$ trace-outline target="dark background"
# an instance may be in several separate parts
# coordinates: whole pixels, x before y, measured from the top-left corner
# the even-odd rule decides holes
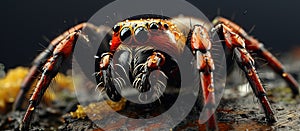
[[[0,5],[0,24],[1,28],[0,33],[1,40],[0,43],[0,63],[5,64],[6,68],[12,68],[20,65],[25,66],[29,66],[34,57],[48,44],[44,38],[53,39],[65,30],[74,25],[81,22],[86,21],[97,11],[106,4],[107,4],[112,0],[91,0],[85,1],[81,0],[33,0],[29,1],[5,0],[1,0]],[[255,25],[255,29],[251,34],[263,42],[273,52],[281,54],[289,51],[293,48],[299,45],[300,37],[299,33],[300,25],[299,9],[300,1],[293,1],[289,0],[285,1],[270,1],[253,0],[249,1],[231,0],[187,0],[197,7],[211,20],[217,15],[217,10],[220,9],[221,15],[230,18],[234,15],[234,21],[243,27],[246,31],[250,30],[253,25]]]

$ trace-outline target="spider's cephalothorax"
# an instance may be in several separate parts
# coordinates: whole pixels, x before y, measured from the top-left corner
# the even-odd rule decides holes
[[[175,61],[170,57],[180,55],[183,51],[186,41],[186,37],[176,25],[166,18],[167,19],[151,18],[147,18],[145,19],[140,18],[136,19],[132,19],[123,21],[116,24],[112,29],[111,40],[105,41],[103,42],[109,44],[109,51],[104,53],[99,50],[97,58],[102,58],[96,61],[96,67],[98,86],[104,87],[111,100],[118,101],[121,99],[121,95],[117,90],[113,82],[111,71],[111,66],[109,62],[113,55],[116,56],[116,52],[123,52],[115,58],[122,58],[120,66],[113,68],[122,68],[121,72],[127,70],[122,74],[127,74],[122,77],[118,77],[119,81],[118,85],[125,86],[129,83],[140,92],[145,92],[149,90],[151,86],[148,78],[151,72],[155,70],[161,70],[168,79],[168,84],[179,88],[180,82],[180,77],[178,73],[178,67]],[[123,66],[129,67],[129,71]],[[162,86],[165,85],[161,82],[160,82]],[[127,80],[128,76],[130,80]],[[104,84],[109,83],[111,84]]]
[[[234,23],[222,17],[218,17],[213,21],[214,27],[210,28],[202,25],[203,21],[189,17],[179,17],[173,18],[145,16],[143,17],[136,17],[119,22],[113,27],[111,31],[104,30],[104,28],[97,27],[91,24],[85,23],[77,25],[52,41],[48,48],[36,58],[30,72],[23,83],[21,91],[15,104],[15,109],[20,109],[26,93],[38,74],[42,72],[32,96],[31,96],[27,110],[21,125],[21,129],[28,129],[31,116],[51,81],[54,78],[62,64],[73,52],[76,41],[78,37],[83,36],[88,40],[90,36],[86,36],[80,31],[84,28],[88,28],[98,34],[102,32],[109,32],[109,39],[106,46],[100,46],[97,56],[96,65],[96,74],[98,86],[103,87],[111,99],[115,101],[120,100],[122,96],[117,92],[112,80],[111,70],[112,70],[111,62],[113,57],[117,51],[122,50],[129,52],[128,59],[123,62],[129,66],[129,80],[132,85],[141,92],[145,92],[150,89],[149,74],[155,70],[160,70],[166,75],[168,79],[174,79],[168,82],[180,81],[180,76],[176,71],[178,67],[171,56],[181,55],[185,47],[189,48],[195,58],[195,67],[198,71],[200,76],[200,86],[203,94],[204,104],[210,104],[211,109],[207,110],[208,114],[216,108],[215,101],[213,76],[215,69],[213,54],[211,50],[213,42],[211,40],[210,32],[218,32],[219,36],[227,48],[233,55],[238,65],[244,72],[250,84],[255,95],[262,105],[267,119],[270,123],[276,122],[276,118],[266,95],[266,92],[260,79],[255,67],[255,61],[248,52],[255,52],[268,61],[269,65],[289,84],[295,96],[299,93],[298,84],[292,76],[285,71],[281,63],[269,52],[263,46],[263,44],[247,34],[243,29]],[[207,122],[208,129],[217,129],[215,117],[213,114]],[[178,82],[172,85],[178,86],[181,82]],[[197,24],[190,24],[191,21]]]

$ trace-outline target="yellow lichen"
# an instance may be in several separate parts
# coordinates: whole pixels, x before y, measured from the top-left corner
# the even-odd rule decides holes
[[[77,105],[77,110],[74,112],[70,112],[70,115],[74,118],[83,119],[87,116],[86,115],[84,111],[84,109],[81,105]]]
[[[59,85],[59,88],[56,88],[61,91],[61,90],[66,89],[70,91],[74,91],[75,87],[74,89],[73,81],[71,76],[67,76],[63,74],[60,73],[59,72],[55,78],[55,82],[58,87]]]
[[[0,79],[0,114],[2,114],[10,110],[11,108],[12,104],[15,100],[18,93],[20,89],[21,84],[24,79],[29,71],[29,69],[24,67],[17,67],[17,68],[9,70],[6,76],[5,77]],[[47,91],[44,96],[44,101],[49,104],[50,103],[57,98],[58,93],[54,93],[54,91],[58,90],[58,91],[66,89],[69,91],[73,91],[74,90],[73,86],[72,79],[70,76],[66,76],[62,74],[59,73],[52,84],[50,84],[50,90]],[[30,91],[32,91],[35,86],[35,82],[31,87]],[[29,92],[30,95],[33,92]],[[51,89],[55,89],[56,90],[51,90]],[[26,97],[29,98],[29,96]]]
[[[0,114],[6,113],[11,107],[16,98],[17,95],[20,89],[21,84],[24,79],[29,71],[29,69],[24,67],[17,67],[17,68],[9,70],[6,76],[5,77],[0,79]],[[109,100],[96,103],[92,103],[85,107],[78,105],[78,109],[74,112],[71,112],[70,115],[74,118],[78,118],[82,119],[86,117],[88,115],[90,119],[95,120],[100,120],[106,115],[107,115],[113,111],[118,111],[122,110],[125,106],[126,100],[122,99],[118,102],[114,102]],[[67,76],[63,74],[59,73],[58,74],[54,79],[54,80],[48,89],[43,97],[44,103],[48,104],[55,100],[57,100],[62,94],[63,90],[65,90],[69,92],[73,92],[74,90],[73,82],[71,76]],[[31,91],[32,91],[36,84],[36,81],[32,86],[30,90]],[[32,92],[29,92],[29,94],[32,94]],[[26,97],[29,98],[29,95]],[[70,95],[70,93],[66,94]]]
[[[119,111],[125,108],[126,101],[127,100],[123,98],[118,102],[114,102],[110,100],[102,101],[103,102],[92,103],[85,107],[84,107],[80,105],[77,106],[77,110],[74,112],[70,112],[70,114],[72,118],[83,119],[87,116],[92,120],[100,120],[114,111]]]

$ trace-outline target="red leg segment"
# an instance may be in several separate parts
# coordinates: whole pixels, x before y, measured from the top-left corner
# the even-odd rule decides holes
[[[23,101],[25,100],[25,96],[28,92],[35,79],[36,79],[42,70],[43,65],[45,64],[52,54],[52,53],[58,44],[60,44],[61,41],[67,39],[70,35],[71,34],[78,31],[78,30],[82,30],[84,27],[88,26],[92,28],[96,28],[93,25],[85,23],[83,23],[78,25],[77,25],[74,27],[65,32],[64,33],[53,40],[51,42],[47,48],[41,53],[37,56],[33,62],[33,64],[29,72],[23,81],[21,85],[20,92],[19,92],[13,107],[14,110],[21,110],[22,108]]]
[[[67,37],[63,40],[59,42],[53,51],[51,56],[42,67],[42,75],[38,82],[34,91],[30,99],[30,102],[25,114],[24,119],[23,117],[22,123],[20,127],[21,130],[28,130],[31,117],[37,106],[42,98],[43,95],[49,85],[51,81],[56,75],[61,66],[62,62],[66,59],[71,55],[77,39],[79,35],[80,34],[78,30],[74,30],[72,33],[71,31]]]
[[[51,81],[56,75],[63,59],[62,56],[57,55],[50,58],[43,68],[44,71],[40,79],[37,84],[32,96],[31,97],[29,102],[30,102],[21,124],[20,129],[21,130],[28,130],[29,128],[30,121],[33,113],[35,111],[36,107],[39,103],[42,98],[43,95],[49,85]]]
[[[39,74],[39,72],[43,69],[41,69],[44,63],[45,65],[46,60],[49,59],[50,55],[51,55],[53,50],[55,46],[51,45],[50,44],[46,50],[45,50],[34,60],[33,65],[30,69],[29,73],[27,75],[23,81],[21,85],[21,87],[15,102],[13,106],[13,110],[21,110],[22,108],[22,106],[25,96],[29,90],[32,84],[36,78]]]
[[[252,89],[256,96],[260,101],[264,109],[268,122],[272,123],[276,122],[276,117],[275,119],[274,113],[268,100],[266,96],[266,92],[255,69],[255,61],[246,49],[244,40],[237,34],[233,32],[230,28],[223,24],[220,24],[215,27],[220,30],[220,32],[224,39],[227,47],[232,50],[236,59],[237,63],[241,69],[245,72],[247,78],[252,88]]]
[[[199,60],[199,62],[200,68],[198,68],[200,73],[201,86],[202,88],[204,100],[205,108],[208,108],[202,110],[206,112],[206,116],[210,117],[207,122],[207,129],[212,130],[213,130],[217,129],[216,118],[214,112],[216,108],[215,101],[215,96],[213,78],[213,73],[214,67],[213,60],[210,54],[210,52],[203,53],[199,51],[196,51],[196,54],[197,64]]]
[[[264,48],[263,44],[253,37],[248,35],[241,27],[225,18],[221,17],[217,17],[213,22],[215,24],[221,23],[225,25],[230,28],[231,31],[234,32],[239,35],[245,39],[245,46],[248,51],[252,51],[256,53],[261,57],[267,60],[268,61],[268,65],[278,74],[287,82],[292,91],[294,95],[298,95],[299,93],[299,85],[293,76],[289,73],[285,71],[284,67],[280,61],[272,55],[269,51]]]
[[[217,125],[216,118],[214,112],[216,108],[215,101],[215,96],[213,78],[214,64],[210,51],[212,46],[211,43],[209,35],[207,31],[203,26],[199,25],[195,25],[193,29],[189,34],[189,38],[188,43],[189,47],[194,54],[194,55],[196,59],[196,66],[199,71],[200,75],[200,81],[202,89],[204,102],[204,106],[203,111],[205,111],[205,116],[210,117],[206,123],[207,123],[207,129],[210,130],[215,130],[217,129]],[[199,122],[203,123],[201,121],[201,120]]]
[[[263,86],[257,73],[254,65],[254,61],[250,55],[245,48],[240,48],[238,47],[234,49],[235,57],[236,55],[236,60],[240,68],[244,71],[249,82],[251,86],[254,93],[261,103],[261,104],[263,108],[268,122],[273,123],[277,121],[273,111],[269,102],[266,95],[266,92]]]
[[[285,71],[284,67],[271,53],[262,46],[260,49],[255,51],[256,52],[261,56],[266,59],[269,63],[268,63],[270,67],[286,81],[291,89],[294,95],[299,95],[299,87],[298,83],[293,76],[289,73]]]

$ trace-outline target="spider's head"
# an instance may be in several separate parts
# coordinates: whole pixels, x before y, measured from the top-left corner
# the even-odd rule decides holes
[[[141,19],[127,20],[117,23],[112,29],[112,35],[111,46],[110,50],[115,51],[120,45],[122,46],[126,46],[131,48],[135,48],[143,46],[148,46],[155,47],[160,49],[164,47],[165,46],[172,46],[167,49],[174,47],[177,48],[182,48],[180,47],[175,47],[174,44],[175,44],[183,38],[181,33],[179,29],[177,28],[175,24],[170,21],[163,19],[148,18],[146,19]],[[182,44],[177,44],[180,45]]]

